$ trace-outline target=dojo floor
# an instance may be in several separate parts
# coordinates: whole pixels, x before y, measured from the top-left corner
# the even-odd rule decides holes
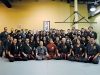
[[[6,59],[4,58],[0,58],[0,75],[100,75],[100,64],[93,64],[85,63],[73,62],[65,60],[48,60],[38,61],[34,60],[26,61],[22,61],[10,62]]]

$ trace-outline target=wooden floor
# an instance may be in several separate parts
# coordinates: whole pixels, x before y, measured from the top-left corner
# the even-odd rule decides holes
[[[6,59],[4,58],[0,58],[0,75],[100,75],[100,64],[95,64],[85,63],[73,62],[65,60],[46,60],[40,61],[34,60],[26,61],[22,61],[10,62]]]

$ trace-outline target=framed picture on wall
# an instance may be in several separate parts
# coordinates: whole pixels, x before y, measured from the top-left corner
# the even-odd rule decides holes
[[[50,29],[50,21],[43,21],[43,30],[45,31],[49,31]]]

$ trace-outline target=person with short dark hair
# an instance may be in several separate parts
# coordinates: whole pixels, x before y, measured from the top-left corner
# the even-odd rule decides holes
[[[34,58],[34,53],[32,49],[32,48],[29,43],[29,39],[27,38],[26,37],[25,42],[21,51],[22,55],[22,59],[25,61],[29,60],[33,60]]]
[[[100,51],[100,47],[95,41],[93,37],[90,39],[90,43],[86,46],[85,55],[84,62],[87,62],[85,63],[90,62],[91,62],[95,64],[98,64],[99,62],[99,57]]]
[[[46,59],[47,60],[49,56],[48,51],[47,53],[47,49],[44,45],[43,47],[43,41],[40,41],[40,46],[36,48],[36,59],[39,60],[45,60]]]
[[[18,37],[19,38],[23,39],[22,38],[20,30],[17,30],[17,35],[15,37],[18,41]]]
[[[7,39],[8,32],[7,31],[7,27],[4,27],[4,31],[2,32],[1,33],[1,40],[4,41]]]
[[[59,37],[56,37],[56,39],[54,43],[57,47],[60,43],[60,41]]]
[[[6,38],[3,42],[3,45],[5,53],[5,58],[9,57],[8,56],[7,52],[8,54],[8,49],[11,36],[9,35],[7,35],[7,40]]]
[[[93,32],[93,27],[90,26],[88,29],[89,29],[88,35],[89,35],[95,39],[97,39],[97,34],[94,30]]]
[[[77,41],[76,46],[75,44],[72,50],[73,57],[71,59],[72,61],[76,60],[74,61],[82,62],[83,60],[85,49],[84,44],[83,46],[78,38]]]
[[[88,43],[88,42],[83,34],[81,37],[81,44],[82,44],[86,47]]]
[[[3,55],[3,44],[1,38],[0,40],[0,57],[4,56]]]
[[[58,49],[60,54],[60,58],[64,60],[68,59],[69,55],[70,53],[71,55],[70,51],[70,47],[71,48],[69,43],[66,42],[66,38],[62,38],[62,44],[61,42],[58,46]]]
[[[19,48],[17,43],[17,39],[14,39],[12,45],[11,43],[8,51],[8,55],[9,57],[8,58],[10,62],[18,61],[22,60],[22,58],[20,54]]]

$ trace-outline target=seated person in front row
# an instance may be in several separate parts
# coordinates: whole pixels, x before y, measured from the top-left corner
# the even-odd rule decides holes
[[[59,52],[60,54],[60,58],[65,60],[69,58],[68,57],[71,53],[70,48],[71,48],[69,43],[66,42],[66,38],[62,38],[62,43],[58,45]]]
[[[47,60],[49,56],[47,50],[48,49],[44,46],[43,45],[43,41],[40,41],[40,45],[41,46],[37,47],[36,52],[36,59],[39,60]]]
[[[32,48],[29,43],[29,39],[27,38],[26,37],[25,42],[21,51],[23,60],[25,61],[34,59],[34,53],[32,49]]]
[[[49,42],[50,42],[47,46],[48,53],[49,55],[48,59],[50,60],[51,59],[57,59],[57,61],[60,57],[59,58],[60,55],[56,46],[51,38],[50,37]]]
[[[17,43],[17,39],[14,39],[12,44],[9,45],[8,54],[8,58],[10,62],[12,62],[16,60],[18,60],[16,61],[22,60],[22,56],[21,58],[19,48]]]
[[[72,55],[73,55],[70,60],[72,61],[76,61],[81,62],[83,61],[85,48],[83,44],[80,43],[80,39],[77,39],[76,43],[73,48],[72,51]]]
[[[86,47],[85,53],[85,57],[83,61],[87,63],[87,62],[91,62],[95,64],[98,64],[99,62],[99,58],[100,50],[100,46],[96,43],[95,42],[94,38],[90,38],[90,42]]]

